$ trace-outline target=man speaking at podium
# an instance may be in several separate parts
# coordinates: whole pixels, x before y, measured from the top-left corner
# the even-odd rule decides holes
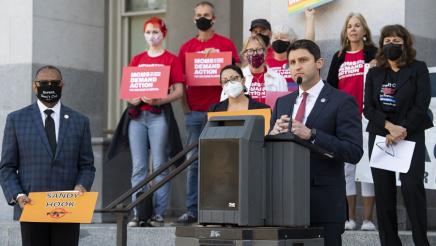
[[[0,183],[7,201],[10,205],[14,205],[14,220],[19,219],[23,207],[31,202],[28,196],[29,192],[76,190],[80,193],[89,191],[93,182],[95,171],[91,141],[91,137],[88,118],[81,114],[65,106],[60,101],[62,89],[64,84],[60,70],[53,66],[47,65],[37,70],[33,86],[38,101],[20,110],[10,113],[7,117],[3,141],[0,168]],[[22,245],[27,246],[31,245],[72,246],[78,245],[79,238],[80,224],[74,223],[49,223],[21,222]]]
[[[333,154],[334,158],[330,159],[315,153],[311,153],[310,162],[310,218],[311,226],[324,227],[325,241],[326,246],[341,245],[341,235],[344,230],[344,224],[346,217],[346,202],[344,168],[344,162],[356,164],[363,155],[361,121],[357,105],[354,98],[332,87],[327,83],[323,82],[320,77],[320,70],[324,64],[324,60],[320,57],[320,50],[316,43],[309,40],[299,40],[290,45],[288,52],[288,60],[291,73],[294,79],[299,85],[299,90],[278,99],[274,108],[271,120],[271,135],[291,132],[300,138],[320,147]]]

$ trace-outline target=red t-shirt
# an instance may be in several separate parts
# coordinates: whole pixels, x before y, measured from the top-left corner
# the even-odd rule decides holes
[[[184,83],[185,80],[181,64],[177,56],[165,50],[164,53],[156,57],[149,56],[147,51],[141,53],[133,57],[129,65],[130,66],[144,67],[147,66],[161,66],[165,65],[170,66],[169,86],[170,86],[176,83]],[[149,111],[152,107],[147,104],[143,104],[140,109],[144,111],[145,110]]]
[[[265,60],[268,62],[268,60],[274,59],[274,52],[271,46],[270,46],[267,48]]]
[[[195,37],[191,39],[181,46],[179,52],[179,58],[182,64],[183,71],[185,71],[185,54],[192,52],[201,52],[208,48],[212,48],[216,49],[220,52],[232,52],[232,57],[235,63],[239,63],[240,59],[235,46],[231,40],[225,37],[215,33],[212,38],[204,42],[199,40]],[[187,102],[190,109],[194,111],[207,111],[210,106],[211,105],[219,102],[222,88],[221,86],[187,86]]]
[[[259,102],[264,103],[266,102],[265,82],[264,77],[264,76],[267,70],[265,68],[265,71],[261,73],[252,73],[253,77],[249,90],[249,94],[251,98]]]
[[[338,76],[338,89],[347,93],[351,95],[355,98],[359,108],[361,114],[363,111],[363,99],[364,83],[363,85],[364,77],[364,67],[365,63],[363,50],[359,50],[361,51],[350,53],[352,52],[346,52],[344,63],[340,66]]]
[[[286,59],[281,61],[280,61],[276,59],[272,58],[267,60],[267,64],[270,69],[283,76],[286,80],[288,87],[288,91],[292,92],[299,88],[298,87],[298,86],[292,78],[291,75],[288,65],[288,61]]]

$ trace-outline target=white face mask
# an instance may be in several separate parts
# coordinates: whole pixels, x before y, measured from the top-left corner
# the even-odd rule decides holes
[[[163,38],[162,34],[161,33],[149,34],[145,33],[144,36],[147,43],[151,46],[156,46],[160,44],[162,42]]]
[[[230,81],[224,85],[223,89],[224,93],[230,97],[235,98],[239,96],[242,92],[244,88],[244,87],[241,82],[237,81]]]

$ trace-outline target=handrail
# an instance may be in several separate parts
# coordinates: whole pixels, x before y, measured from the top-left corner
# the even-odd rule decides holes
[[[198,159],[198,154],[195,154],[171,171],[167,176],[157,183],[151,186],[147,191],[140,195],[137,199],[126,206],[122,203],[137,191],[141,189],[159,175],[168,169],[187,155],[192,150],[198,146],[198,142],[197,142],[190,145],[184,149],[157,170],[152,173],[145,179],[135,186],[126,191],[103,209],[96,209],[95,212],[100,213],[116,213],[117,223],[117,246],[127,246],[127,218],[130,211],[145,199],[154,193],[158,189],[178,175],[191,164]]]
[[[131,196],[132,194],[141,189],[147,184],[178,161],[183,157],[190,151],[196,147],[197,147],[198,143],[197,142],[190,145],[174,156],[171,160],[166,163],[157,170],[156,170],[152,173],[145,179],[139,183],[135,186],[131,188],[117,198],[103,209],[98,209],[94,211],[96,212],[107,212],[115,208],[121,203]],[[143,199],[139,201],[140,203]]]
[[[194,155],[185,161],[179,166],[175,169],[163,179],[157,183],[152,186],[145,192],[139,196],[136,200],[125,207],[121,209],[119,208],[106,208],[98,210],[94,210],[97,212],[106,213],[110,213],[129,212],[141,202],[156,191],[158,189],[170,181],[176,176],[180,173],[193,162],[198,159],[198,155]]]

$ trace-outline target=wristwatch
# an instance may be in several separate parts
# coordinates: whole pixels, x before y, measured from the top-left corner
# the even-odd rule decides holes
[[[316,136],[316,131],[317,133],[316,129],[312,128],[310,132],[311,134],[309,141],[312,143],[314,143]]]

